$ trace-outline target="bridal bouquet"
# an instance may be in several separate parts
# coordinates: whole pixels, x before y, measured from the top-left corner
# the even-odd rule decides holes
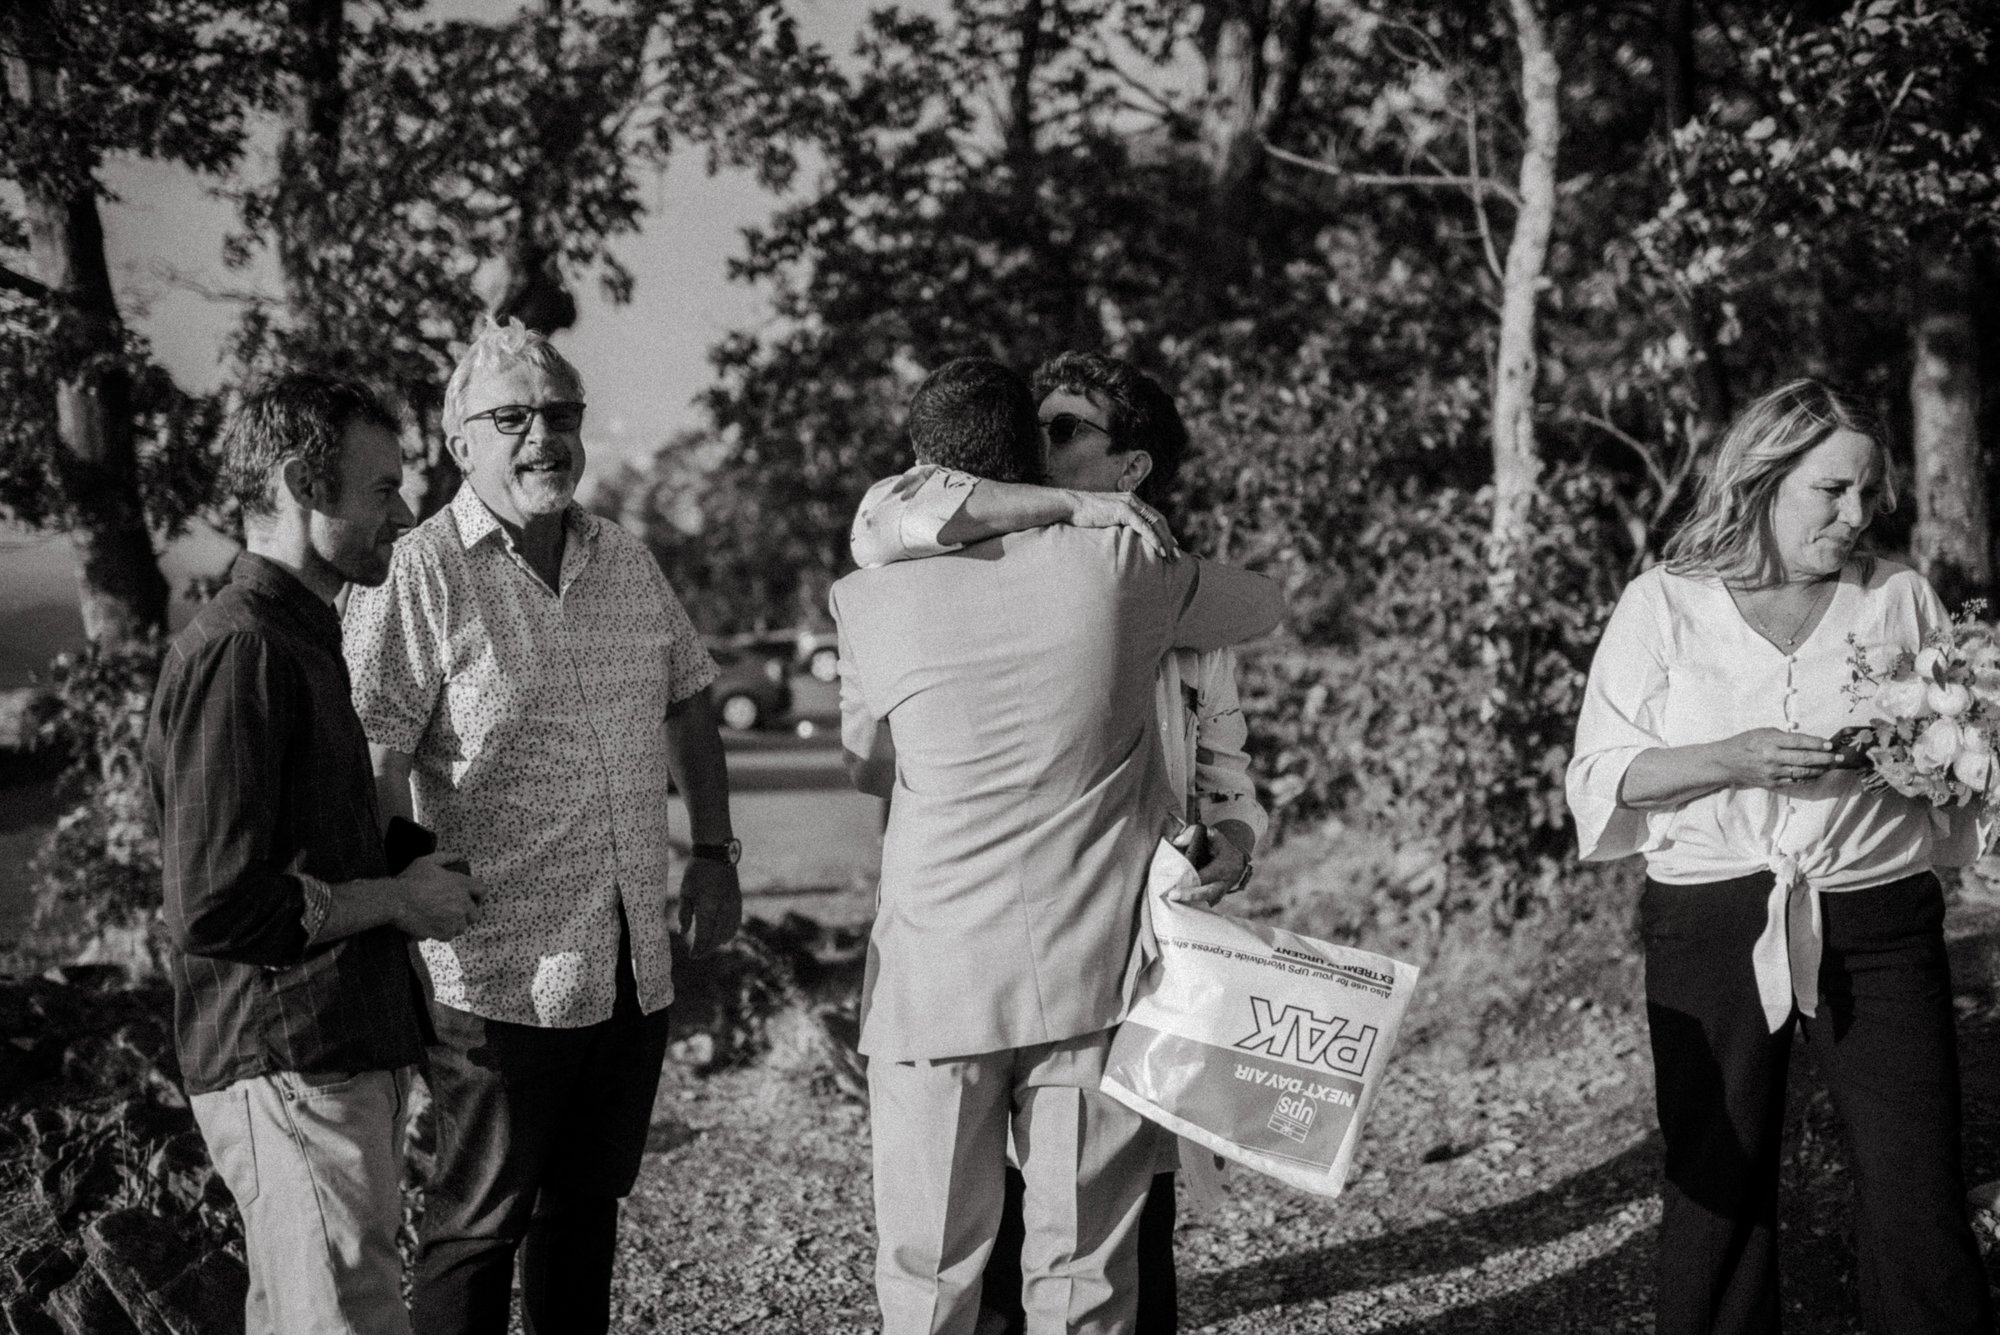
[[[1849,635],[1851,680],[1845,691],[1852,702],[1872,704],[1875,721],[1842,731],[1834,740],[1840,751],[1853,755],[1867,772],[1863,784],[1874,789],[1889,788],[1940,808],[1983,801],[2000,789],[2000,762],[1994,753],[2000,745],[2000,644],[1992,628],[1976,620],[1984,605],[1973,602],[1946,628],[1932,633],[1917,652],[1890,646],[1865,646]]]

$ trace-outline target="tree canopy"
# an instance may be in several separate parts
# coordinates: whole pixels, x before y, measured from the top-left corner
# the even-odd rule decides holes
[[[146,155],[202,172],[240,206],[231,259],[274,262],[281,290],[250,305],[233,346],[234,381],[302,362],[376,380],[430,428],[456,341],[495,307],[552,330],[570,323],[582,283],[622,300],[636,283],[614,246],[643,222],[647,174],[688,150],[784,192],[769,221],[748,231],[732,272],[769,298],[770,318],[717,344],[705,424],[610,486],[606,505],[646,532],[712,632],[819,621],[861,490],[905,463],[901,408],[919,378],[951,356],[984,352],[1026,369],[1063,348],[1103,348],[1148,368],[1174,391],[1196,442],[1173,505],[1194,547],[1274,573],[1292,598],[1289,639],[1254,662],[1248,683],[1266,792],[1291,821],[1338,813],[1437,849],[1473,903],[1516,906],[1566,841],[1558,784],[1584,667],[1617,585],[1659,550],[1724,424],[1763,388],[1801,373],[1847,382],[1888,411],[1890,451],[1914,501],[1877,526],[1882,545],[1909,548],[1952,598],[1991,592],[1995,336],[1999,10],[1981,0],[1409,0],[951,0],[874,9],[841,53],[805,41],[788,0],[537,0],[498,24],[433,20],[416,1],[20,0],[0,12],[7,98],[0,126],[0,510],[76,538],[94,638],[141,638],[165,608],[151,542],[212,503],[214,403],[176,388],[118,314],[96,215],[107,156]],[[274,136],[277,171],[251,170],[244,148],[260,132]]]
[[[1993,359],[1993,333],[1940,343],[1957,409],[1912,379],[1913,329],[1929,305],[1992,290],[1999,102],[1991,55],[2000,15],[1974,1],[1414,4],[957,0],[944,12],[878,11],[858,39],[834,113],[808,129],[820,169],[806,193],[749,235],[737,274],[771,292],[778,323],[720,344],[707,450],[722,457],[698,487],[699,534],[656,512],[653,527],[681,579],[732,590],[731,624],[784,624],[811,613],[842,569],[852,504],[867,483],[906,464],[899,409],[918,378],[950,356],[984,352],[1025,368],[1065,347],[1104,348],[1153,370],[1175,391],[1197,443],[1179,489],[1180,523],[1196,547],[1279,574],[1292,594],[1294,649],[1264,658],[1254,711],[1269,792],[1294,818],[1342,810],[1519,876],[1567,844],[1559,784],[1584,668],[1618,583],[1656,552],[1689,498],[1694,471],[1736,408],[1781,379],[1813,373],[1854,385],[1889,411],[1898,469],[1909,470],[1926,414],[1973,422],[1964,468],[1980,464],[1996,411],[1975,389]],[[1524,449],[1527,487],[1510,522],[1493,509],[1504,445]],[[1955,289],[1912,280],[1936,254],[1962,257]],[[1890,548],[1910,540],[1911,506],[1880,532]],[[1506,523],[1517,539],[1502,558],[1481,537]]]

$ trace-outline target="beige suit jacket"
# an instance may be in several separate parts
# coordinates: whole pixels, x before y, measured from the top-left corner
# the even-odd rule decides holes
[[[861,1051],[885,1061],[956,1057],[1065,1039],[1108,1027],[1119,1020],[1148,859],[1178,802],[1165,778],[1155,728],[1154,678],[1161,659],[1174,646],[1210,650],[1266,632],[1283,613],[1278,589],[1262,577],[1185,557],[1171,563],[1151,558],[1127,531],[1054,527],[1007,535],[943,555],[850,574],[829,595],[841,642],[843,738],[864,755],[878,719],[888,721],[896,750],[896,772],[863,1005]]]

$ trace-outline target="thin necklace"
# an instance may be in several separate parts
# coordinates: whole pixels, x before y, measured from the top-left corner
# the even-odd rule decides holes
[[[1803,613],[1793,624],[1789,632],[1783,636],[1775,635],[1759,617],[1756,628],[1788,655],[1796,645],[1801,631],[1816,612],[1820,604],[1822,589],[1831,589],[1838,580],[1836,576],[1818,581],[1821,589],[1815,589]]]

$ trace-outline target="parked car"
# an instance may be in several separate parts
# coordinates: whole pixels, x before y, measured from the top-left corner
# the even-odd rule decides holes
[[[733,731],[746,732],[780,719],[791,710],[792,700],[787,658],[732,647],[711,645],[710,652],[721,672],[710,689],[723,726]]]
[[[816,629],[773,630],[738,633],[719,641],[725,647],[769,654],[782,653],[791,656],[795,670],[806,672],[821,682],[833,683],[838,677],[836,633],[831,627]]]
[[[822,682],[831,683],[838,679],[838,663],[836,633],[831,628],[823,630],[801,630],[796,636],[798,658],[813,677]]]

